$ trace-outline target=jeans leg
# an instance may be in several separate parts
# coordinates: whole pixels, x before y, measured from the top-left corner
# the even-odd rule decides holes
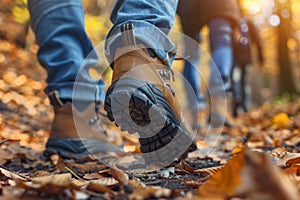
[[[121,38],[121,28],[124,23],[132,23],[135,28],[135,35],[138,42],[144,44],[147,48],[151,48],[164,63],[170,66],[175,56],[175,45],[168,39],[167,35],[173,24],[176,12],[178,0],[117,0],[117,1],[111,15],[111,20],[114,25],[108,35],[106,42],[106,53],[109,63],[113,61],[116,49],[123,46]]]
[[[100,101],[104,99],[104,82],[92,80],[87,69],[97,63],[98,59],[96,53],[91,53],[94,48],[84,29],[84,14],[81,2],[81,0],[29,0],[28,5],[31,17],[31,25],[36,36],[37,41],[39,45],[38,58],[42,66],[47,70],[48,74],[47,81],[48,85],[44,92],[48,93],[57,90],[61,99],[71,100],[72,99],[87,101]],[[76,85],[76,89],[72,88]],[[74,89],[77,92],[73,93]]]
[[[200,79],[198,69],[200,54],[199,46],[200,36],[199,32],[195,34],[193,38],[185,37],[184,36],[185,57],[188,57],[184,64],[183,75],[186,80],[184,81],[185,89],[186,91],[190,91],[189,88],[192,88],[194,94],[187,94],[188,101],[189,103],[189,107],[193,110],[198,110],[203,108],[204,106],[204,98],[200,91]],[[196,96],[196,99],[193,98]]]
[[[210,92],[219,91],[225,89],[223,83],[224,80],[228,80],[231,70],[233,62],[233,52],[231,43],[232,39],[232,28],[230,24],[227,20],[223,19],[214,19],[209,23],[210,35],[210,43],[212,54],[212,59],[214,63],[211,64],[210,88]]]

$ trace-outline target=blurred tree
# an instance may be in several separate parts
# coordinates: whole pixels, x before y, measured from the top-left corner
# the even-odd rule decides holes
[[[286,93],[289,93],[292,101],[292,97],[296,94],[298,94],[294,81],[294,79],[292,69],[292,63],[290,57],[290,52],[288,46],[288,41],[292,36],[293,38],[292,31],[291,20],[292,16],[291,11],[291,1],[289,0],[276,0],[276,2],[277,8],[276,13],[280,20],[280,24],[277,26],[278,42],[278,56],[279,68],[279,72],[278,91],[279,95],[282,95]]]

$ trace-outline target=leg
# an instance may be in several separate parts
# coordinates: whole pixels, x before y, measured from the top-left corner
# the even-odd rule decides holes
[[[62,0],[58,1],[48,0],[29,0],[28,5],[31,17],[31,24],[39,45],[38,58],[42,66],[47,70],[48,76],[47,81],[48,85],[45,91],[47,93],[54,108],[55,115],[49,140],[46,145],[46,151],[57,151],[67,157],[67,154],[72,153],[79,156],[87,155],[88,153],[81,137],[90,145],[92,140],[87,140],[87,138],[93,138],[99,135],[99,139],[106,141],[106,137],[98,131],[93,131],[89,125],[89,120],[95,116],[95,103],[97,104],[104,100],[104,83],[101,81],[95,81],[89,76],[88,69],[92,66],[97,63],[97,55],[92,52],[93,46],[84,29],[84,14],[80,0]],[[92,142],[96,149],[89,149],[90,152],[97,151],[101,151],[101,144],[104,148],[105,143],[97,141]],[[83,106],[72,106],[77,102],[85,102]]]
[[[200,39],[200,35],[199,31],[194,34],[190,34],[184,31],[186,35],[192,36],[191,38],[186,36],[184,38],[185,56],[186,58],[184,64],[183,75],[185,79],[184,82],[185,90],[187,94],[187,98],[189,110],[191,116],[188,119],[191,125],[193,130],[197,131],[199,127],[204,125],[203,121],[199,115],[204,112],[205,106],[205,100],[203,95],[200,91],[200,77],[198,69],[199,62],[200,56],[199,43]],[[184,21],[181,22],[184,24]]]
[[[173,60],[176,52],[176,47],[169,39],[167,35],[172,27],[174,22],[178,0],[172,0],[167,2],[163,0],[152,1],[148,0],[117,0],[114,8],[110,17],[113,24],[114,24],[107,37],[106,46],[106,51],[109,62],[112,63],[115,59],[116,50],[120,47],[124,46],[122,39],[121,31],[123,24],[134,24],[135,36],[138,44],[142,44],[154,51],[156,56],[166,65],[171,66]]]
[[[214,19],[209,23],[210,35],[210,45],[212,53],[212,61],[215,62],[211,64],[211,70],[213,70],[213,74],[212,72],[210,82],[212,90],[217,92],[223,90],[223,84],[228,81],[233,63],[233,58],[232,39],[232,28],[230,24],[227,20],[223,19]],[[214,73],[220,74],[221,79],[215,74]]]
[[[245,63],[242,67],[241,65],[241,105],[243,109],[244,112],[248,112],[246,111],[248,110],[246,104],[247,94],[246,90],[247,82],[246,84],[247,76],[247,68],[246,70],[247,65]]]
[[[223,19],[214,19],[209,23],[210,35],[210,43],[212,54],[212,61],[210,68],[210,78],[209,91],[211,95],[212,105],[211,109],[212,109],[212,125],[216,126],[220,126],[224,123],[229,126],[230,125],[225,118],[226,106],[226,94],[225,92],[228,88],[228,81],[233,63],[233,52],[231,44],[232,36],[232,28],[230,24],[227,20]],[[215,116],[215,121],[213,118]]]
[[[237,67],[236,65],[238,64],[234,64],[232,70],[230,77],[231,75],[231,83],[232,99],[232,115],[235,117],[237,117],[238,113],[238,105],[239,107],[238,103],[239,93],[238,87],[239,89],[238,82],[235,71]]]
[[[46,69],[48,73],[46,93],[48,94],[54,91],[58,91],[60,99],[64,101],[72,99],[73,86],[74,86],[76,80],[78,85],[83,86],[82,90],[83,94],[77,97],[83,100],[94,100],[95,92],[98,88],[103,89],[104,83],[98,86],[96,81],[91,79],[88,73],[78,73],[84,60],[93,50],[93,46],[84,29],[84,17],[81,0],[65,0],[59,1],[45,0],[41,1],[37,0],[29,0],[29,8],[31,16],[31,24],[36,36],[39,47],[38,57],[41,64]],[[93,55],[90,55],[85,67],[87,68],[97,63],[97,54]],[[103,90],[99,98],[103,100],[104,96]]]
[[[128,0],[122,1],[120,0],[116,2],[111,18],[114,25],[108,36],[106,43],[106,48],[107,56],[114,70],[112,83],[107,92],[105,103],[105,108],[108,114],[109,118],[124,130],[130,133],[138,132],[142,156],[149,167],[159,168],[169,164],[182,155],[192,150],[196,150],[196,144],[192,140],[191,136],[181,122],[181,112],[174,91],[171,87],[172,75],[170,67],[175,55],[175,46],[168,38],[166,34],[172,26],[175,15],[177,1],[167,1],[159,0],[155,1],[145,0]]]

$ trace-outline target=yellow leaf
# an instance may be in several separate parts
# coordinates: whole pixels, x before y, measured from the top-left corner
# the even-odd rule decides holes
[[[272,122],[273,124],[279,126],[277,127],[282,127],[288,124],[289,120],[289,118],[287,114],[285,113],[280,113],[276,115],[272,118]]]
[[[28,9],[19,7],[14,7],[12,10],[13,16],[13,20],[21,24],[24,24],[28,22],[30,17],[30,15]]]
[[[233,155],[241,152],[242,150],[243,149],[239,146],[237,147],[236,147],[232,150],[231,154]]]

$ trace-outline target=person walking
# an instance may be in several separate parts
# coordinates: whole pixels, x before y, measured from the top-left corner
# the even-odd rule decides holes
[[[225,91],[229,88],[229,80],[233,62],[232,32],[234,28],[238,23],[240,16],[240,10],[237,0],[213,0],[209,1],[201,0],[188,0],[190,1],[180,0],[177,11],[181,19],[182,29],[184,34],[193,39],[192,43],[190,39],[186,39],[184,42],[186,56],[189,56],[189,61],[184,63],[183,75],[187,80],[185,83],[186,87],[192,87],[197,97],[197,104],[187,96],[190,103],[190,109],[194,112],[193,116],[197,116],[199,111],[205,108],[204,98],[200,91],[200,83],[198,69],[200,55],[199,46],[198,44],[201,40],[199,31],[203,26],[207,25],[209,29],[209,38],[212,61],[210,64],[210,73],[209,90],[211,102],[210,124],[214,127],[219,127],[223,125],[227,126],[231,126],[231,125],[226,118],[226,95]],[[198,129],[198,122],[196,118],[193,125],[194,129]]]

